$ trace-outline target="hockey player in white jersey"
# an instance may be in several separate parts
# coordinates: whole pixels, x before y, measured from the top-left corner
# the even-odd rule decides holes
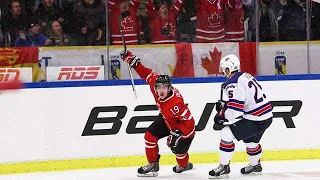
[[[243,141],[245,144],[249,162],[247,166],[241,169],[241,174],[259,174],[263,171],[260,162],[262,151],[261,145],[259,143],[261,138],[265,131],[270,125],[272,122],[272,106],[268,100],[263,88],[253,76],[247,73],[240,72],[240,62],[238,57],[234,55],[229,55],[222,58],[220,62],[220,71],[229,79],[224,83],[223,92],[228,97],[228,101],[218,101],[216,104],[217,113],[214,119],[215,123],[214,127],[220,127],[221,131],[220,138],[221,138],[220,145],[220,163],[217,168],[214,169],[209,172],[209,179],[218,178],[227,178],[230,171],[230,166],[229,166],[235,147],[234,140]]]

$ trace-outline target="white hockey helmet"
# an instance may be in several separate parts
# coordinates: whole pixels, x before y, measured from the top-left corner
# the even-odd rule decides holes
[[[235,55],[231,54],[226,56],[224,56],[220,61],[220,65],[219,70],[220,74],[222,71],[228,78],[230,74],[235,71],[240,71],[240,61],[238,57]],[[226,69],[229,69],[229,74],[226,73]]]

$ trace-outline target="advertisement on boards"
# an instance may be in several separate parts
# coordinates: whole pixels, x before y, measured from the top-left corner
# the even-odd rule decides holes
[[[59,88],[39,88],[22,90],[18,93],[10,94],[1,97],[4,104],[3,109],[3,121],[0,130],[2,134],[0,141],[6,142],[6,148],[0,150],[1,162],[27,161],[40,159],[44,160],[109,156],[144,155],[144,132],[159,114],[148,85],[138,85],[136,89],[138,94],[138,100],[133,95],[131,85],[122,86],[102,86]],[[306,81],[296,81],[265,81],[261,82],[273,106],[274,117],[273,122],[263,138],[262,143],[265,150],[280,150],[287,149],[292,150],[310,148],[320,148],[316,134],[320,128],[320,124],[311,112],[317,112],[312,96],[314,89],[319,88],[320,80]],[[195,120],[196,130],[194,145],[190,147],[190,153],[213,152],[219,152],[218,146],[220,141],[220,131],[213,131],[213,119],[216,113],[215,102],[219,99],[220,83],[194,83],[190,84],[173,84],[179,89]],[[14,153],[17,147],[31,147],[23,153]],[[237,151],[244,151],[243,142],[236,142]],[[159,140],[159,147],[166,147],[166,139]],[[171,153],[170,148],[161,148],[160,153]],[[12,126],[12,122],[19,124],[19,126]],[[30,131],[30,129],[37,129],[37,131]],[[60,71],[55,77],[58,78]],[[9,137],[11,141],[6,141]],[[29,105],[32,100],[32,106]]]
[[[120,80],[121,78],[121,60],[120,55],[111,55],[110,58],[110,69],[109,73],[110,72],[108,77],[110,78],[108,79],[115,80]]]
[[[47,67],[47,80],[48,82],[59,81],[87,81],[100,80],[104,80],[104,66],[66,66],[64,67]]]
[[[283,51],[278,51],[276,52],[275,63],[275,75],[284,75],[288,74],[286,72],[286,59],[285,52]]]
[[[24,68],[0,68],[0,83],[6,82],[14,80],[21,80],[23,82],[32,82],[32,69],[31,67],[28,67]]]

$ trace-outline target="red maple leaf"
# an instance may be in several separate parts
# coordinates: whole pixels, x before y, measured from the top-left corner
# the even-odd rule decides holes
[[[219,74],[219,65],[221,57],[222,52],[221,51],[219,52],[216,47],[215,47],[213,52],[209,51],[211,60],[207,57],[203,58],[201,58],[202,63],[201,66],[208,71],[208,75]]]

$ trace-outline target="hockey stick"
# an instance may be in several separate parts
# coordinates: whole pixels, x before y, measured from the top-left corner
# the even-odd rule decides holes
[[[225,86],[225,82],[221,84],[220,91],[220,100],[221,102],[225,102],[223,99],[223,91]]]
[[[220,101],[224,103],[225,103],[227,102],[223,100],[223,91],[225,86],[225,82],[221,84],[220,91]],[[226,126],[224,123],[224,125],[216,123],[214,123],[213,128],[215,130],[220,130]]]
[[[122,40],[124,48],[124,52],[126,52],[127,51],[126,44],[124,37],[123,29],[122,24],[122,20],[127,17],[130,16],[130,11],[126,10],[128,11],[125,11],[121,13],[120,12],[119,19],[119,24],[121,35]],[[132,74],[131,68],[129,64],[126,65],[128,65],[128,69],[130,76],[132,87],[136,100],[137,99],[137,95],[134,82]]]

